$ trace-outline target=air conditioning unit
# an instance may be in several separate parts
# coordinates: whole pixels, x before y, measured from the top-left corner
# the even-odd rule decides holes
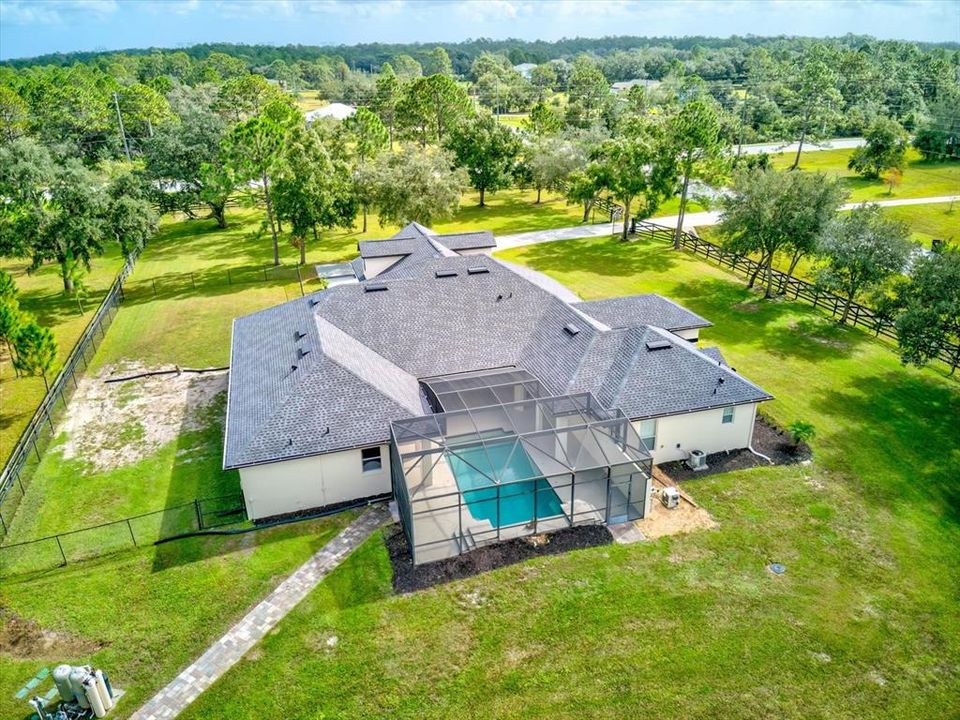
[[[694,471],[701,471],[707,469],[706,458],[706,454],[700,450],[692,450],[686,462],[687,466]]]
[[[661,502],[666,508],[671,509],[675,508],[679,505],[680,499],[680,495],[677,487],[664,487],[659,493]]]

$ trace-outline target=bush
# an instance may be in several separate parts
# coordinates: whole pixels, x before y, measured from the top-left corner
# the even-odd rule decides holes
[[[787,427],[795,446],[799,446],[802,443],[809,443],[816,435],[815,427],[811,423],[800,420],[796,420]]]

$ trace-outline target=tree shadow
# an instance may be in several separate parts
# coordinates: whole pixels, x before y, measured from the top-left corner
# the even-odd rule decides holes
[[[818,390],[811,405],[818,411],[842,421],[843,432],[852,436],[852,442],[858,449],[835,458],[838,465],[847,468],[865,496],[876,504],[894,509],[899,503],[916,507],[932,502],[952,525],[960,525],[960,419],[960,392],[940,382],[900,372],[890,371],[880,375],[861,376],[851,379],[846,386]]]

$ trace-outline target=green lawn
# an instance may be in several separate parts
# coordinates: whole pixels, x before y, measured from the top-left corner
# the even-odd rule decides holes
[[[26,272],[30,261],[24,259],[0,258],[0,268],[12,274],[19,290],[19,301],[22,309],[34,315],[40,324],[52,331],[58,345],[57,360],[51,373],[51,379],[59,370],[91,319],[94,312],[113,281],[123,262],[118,246],[109,246],[104,256],[93,260],[91,272],[83,279],[88,291],[79,305],[76,298],[64,295],[59,265],[46,264],[33,273]],[[16,378],[5,347],[0,345],[0,441],[0,468],[5,463],[14,446],[45,394],[44,380],[39,377]]]
[[[892,199],[946,196],[960,194],[960,162],[953,161],[935,162],[925,162],[912,147],[907,154],[907,163],[903,170],[902,184],[890,194],[882,180],[871,180],[863,178],[847,167],[847,162],[852,151],[848,149],[827,150],[802,153],[800,168],[807,171],[821,171],[831,175],[839,176],[850,195],[849,202],[879,201]],[[783,153],[770,156],[774,168],[785,169],[792,165],[796,153]]]
[[[355,516],[350,511],[325,520],[313,521],[230,537],[194,538],[117,554],[30,577],[4,580],[0,592],[0,634],[13,615],[36,622],[48,635],[48,650],[38,643],[11,652],[8,645],[0,649],[0,718],[28,718],[26,703],[13,697],[17,690],[44,666],[50,669],[62,662],[97,665],[108,672],[114,685],[128,692],[110,717],[125,718],[198,656],[249,609]]]
[[[960,693],[960,554],[960,500],[955,481],[960,473],[960,383],[933,369],[902,368],[894,352],[857,330],[838,326],[803,304],[759,301],[738,278],[659,243],[640,241],[626,245],[605,238],[544,244],[505,252],[505,258],[543,270],[589,299],[654,290],[668,295],[716,323],[703,333],[702,345],[718,343],[732,365],[777,396],[764,410],[782,424],[802,417],[818,429],[813,465],[747,470],[690,481],[685,487],[720,522],[720,529],[630,546],[603,547],[540,559],[400,598],[391,595],[389,566],[382,543],[374,538],[337,570],[259,646],[187,711],[185,718],[258,718],[267,704],[277,716],[356,717],[439,718],[599,718],[642,715],[655,707],[657,717],[927,718],[949,716]],[[764,569],[773,560],[787,564],[787,575],[777,578]]]
[[[933,238],[944,240],[951,244],[960,244],[960,201],[955,208],[949,203],[917,205],[883,208],[884,214],[907,223],[912,232],[912,239],[929,249]]]

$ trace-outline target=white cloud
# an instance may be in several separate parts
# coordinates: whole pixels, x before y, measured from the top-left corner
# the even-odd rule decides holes
[[[60,24],[67,21],[73,16],[84,15],[102,19],[116,11],[118,6],[116,0],[1,0],[0,5],[0,21],[14,25],[43,25]]]

